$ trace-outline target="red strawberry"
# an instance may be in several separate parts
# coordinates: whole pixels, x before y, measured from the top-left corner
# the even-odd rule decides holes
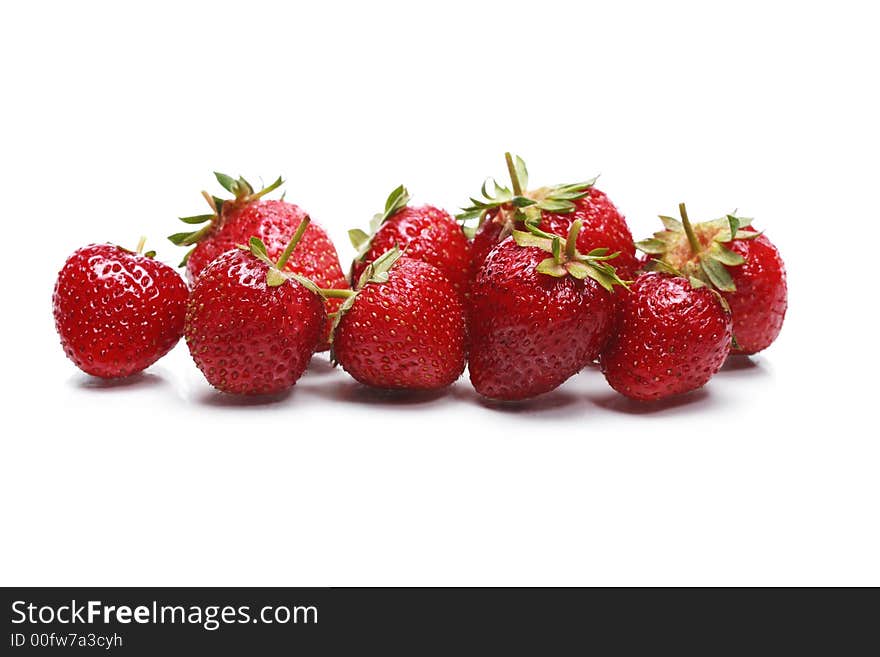
[[[351,282],[357,282],[367,265],[380,255],[395,247],[404,251],[407,258],[424,261],[439,269],[462,294],[466,293],[470,263],[470,245],[459,224],[445,211],[429,205],[411,207],[407,205],[410,199],[408,191],[402,184],[391,192],[386,202],[384,212],[374,216],[371,225],[371,236],[358,229],[349,230],[349,235],[353,245],[358,252],[351,269]]]
[[[732,324],[730,314],[719,295],[699,282],[658,272],[641,274],[630,288],[630,294],[621,294],[617,327],[600,357],[600,366],[609,384],[620,393],[630,398],[644,401],[661,399],[700,388],[720,369],[730,350]]]
[[[183,333],[185,306],[188,293],[185,283],[173,268],[153,259],[154,251],[141,255],[143,240],[135,253],[114,245],[95,244],[79,249],[68,258],[58,276],[53,295],[53,307],[55,322],[65,353],[81,369],[91,375],[108,378],[126,376],[142,371],[171,350]]]
[[[615,308],[613,285],[622,283],[611,266],[604,262],[615,256],[606,255],[607,249],[597,249],[584,256],[577,252],[576,241],[582,227],[578,219],[570,227],[567,238],[547,233],[527,223],[528,232],[515,231],[491,251],[479,273],[471,290],[469,372],[474,388],[483,396],[503,400],[525,399],[553,390],[596,358],[609,336],[613,323]]]
[[[780,333],[787,307],[787,287],[784,265],[777,249],[767,238],[750,227],[751,220],[729,215],[723,218],[691,225],[684,204],[679,205],[682,221],[669,217],[661,217],[666,229],[654,234],[653,238],[639,242],[637,246],[654,258],[647,266],[677,272],[695,278],[720,292],[728,302],[733,317],[734,353],[753,354],[769,346]]]
[[[306,368],[325,327],[327,319],[323,300],[317,288],[308,279],[284,270],[291,253],[307,229],[309,217],[305,217],[290,243],[276,264],[269,257],[265,245],[256,236],[249,240],[250,249],[236,248],[222,254],[200,273],[194,285],[187,305],[185,335],[192,357],[211,385],[224,392],[239,394],[264,394],[281,392],[293,386]]]
[[[353,295],[349,297],[341,309],[333,340],[333,357],[352,377],[362,383],[379,388],[425,390],[442,388],[456,381],[463,371],[465,363],[465,322],[460,296],[454,286],[438,269],[423,261],[400,257],[402,252],[394,248],[374,260],[364,271]]]
[[[193,232],[173,234],[169,239],[179,245],[196,245],[184,258],[189,279],[193,282],[205,267],[221,254],[257,236],[265,245],[269,259],[277,259],[283,251],[290,235],[294,233],[307,213],[300,207],[282,200],[263,200],[263,196],[282,184],[281,178],[257,193],[243,177],[236,180],[223,174],[215,173],[216,177],[223,187],[235,195],[234,199],[224,200],[204,194],[215,213],[181,219],[188,223],[207,223],[205,227]],[[341,267],[335,247],[323,229],[312,221],[297,248],[297,259],[287,262],[286,269],[309,279],[322,288],[347,288],[348,284]],[[328,300],[328,312],[335,312],[342,303],[338,299]],[[328,321],[324,339],[318,349],[327,350],[330,325]]]
[[[584,182],[526,191],[528,183],[528,173],[523,159],[505,153],[513,189],[502,187],[493,181],[494,194],[484,185],[482,191],[483,199],[471,199],[473,204],[458,215],[460,221],[480,219],[474,233],[471,264],[471,274],[474,278],[490,250],[515,229],[522,229],[524,222],[532,223],[545,232],[566,235],[574,220],[581,220],[583,227],[577,241],[578,250],[585,253],[597,248],[606,248],[620,254],[615,261],[615,270],[625,278],[632,277],[638,267],[632,236],[624,218],[604,193],[594,187],[595,179]]]
[[[514,228],[523,229],[522,222],[515,222],[512,218],[512,213],[508,212],[503,215],[501,207],[493,207],[486,210],[479,215],[479,222],[476,228],[471,229],[473,233],[473,238],[471,244],[471,258],[469,270],[471,281],[475,279],[484,262],[495,246],[512,233]],[[457,216],[461,219],[467,213],[467,209],[461,214]]]
[[[742,257],[745,262],[741,265],[729,267],[729,272],[736,290],[722,292],[729,305],[733,316],[735,342],[732,352],[749,355],[759,352],[773,343],[780,333],[787,308],[787,286],[784,265],[778,250],[763,234],[753,239],[728,241],[725,245]]]

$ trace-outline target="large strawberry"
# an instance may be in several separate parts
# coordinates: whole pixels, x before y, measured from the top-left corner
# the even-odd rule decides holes
[[[56,328],[66,355],[81,369],[91,375],[109,378],[127,376],[143,370],[167,353],[178,341],[183,332],[185,308],[188,293],[185,282],[174,269],[154,259],[155,252],[142,253],[143,243],[142,239],[136,252],[108,244],[93,244],[77,250],[66,261],[57,278],[53,296],[53,308]]]
[[[469,373],[474,387],[482,396],[502,400],[521,400],[553,390],[596,358],[609,336],[615,313],[614,286],[624,284],[607,261],[615,256],[602,247],[582,256],[575,246],[582,226],[579,219],[570,225],[566,237],[545,232],[533,225],[526,224],[527,232],[516,230],[489,253],[471,289]]]
[[[264,394],[281,392],[293,386],[305,369],[323,332],[327,320],[324,301],[317,287],[310,280],[285,270],[292,252],[308,227],[308,217],[306,217],[276,263],[269,257],[266,247],[257,236],[249,239],[249,248],[236,248],[223,253],[205,268],[195,281],[187,306],[185,329],[186,341],[196,365],[215,388],[225,392],[239,394]]]
[[[352,264],[351,283],[357,282],[367,265],[382,254],[396,247],[404,251],[407,258],[424,261],[439,269],[462,294],[466,293],[470,264],[470,244],[460,225],[445,211],[430,205],[412,207],[408,205],[411,196],[402,184],[392,191],[386,201],[384,212],[374,215],[371,224],[371,236],[359,229],[350,230],[349,234],[352,244],[358,252]]]
[[[250,237],[256,237],[264,243],[270,259],[277,259],[283,251],[290,235],[294,233],[306,215],[305,211],[298,206],[283,200],[264,200],[264,196],[283,184],[281,178],[257,192],[244,178],[235,179],[224,174],[214,173],[219,183],[234,195],[234,199],[224,200],[202,192],[214,212],[180,219],[189,224],[205,223],[203,227],[195,231],[178,233],[168,237],[173,243],[184,246],[195,245],[184,258],[188,276],[194,282],[201,271],[220,254],[248,241]],[[324,230],[312,221],[297,248],[297,258],[286,263],[287,270],[313,280],[319,287],[334,288],[347,288],[348,284],[341,267],[336,249]],[[328,312],[335,312],[342,303],[334,298],[328,302]],[[319,345],[320,350],[328,349],[329,321],[324,338]]]
[[[630,288],[630,294],[620,294],[617,325],[600,357],[600,366],[609,384],[624,396],[641,401],[658,400],[700,388],[720,369],[730,350],[732,325],[729,311],[721,296],[698,280],[659,272],[649,272],[639,276]]]
[[[442,388],[454,382],[462,374],[465,364],[465,326],[464,313],[459,293],[441,271],[426,262],[402,257],[398,248],[393,248],[369,264],[361,275],[354,293],[344,291],[339,294],[348,297],[340,311],[333,337],[333,354],[336,361],[354,378],[362,383],[379,388],[421,390]]]
[[[523,160],[506,152],[505,156],[512,187],[507,189],[491,179],[482,185],[482,199],[471,198],[472,206],[464,208],[458,219],[464,222],[479,220],[473,231],[471,274],[474,278],[489,252],[515,229],[522,229],[525,223],[530,223],[549,233],[565,235],[573,222],[580,219],[582,228],[577,241],[577,248],[584,253],[602,247],[620,254],[615,261],[615,270],[624,278],[632,277],[638,267],[632,236],[624,218],[604,193],[594,187],[595,178],[584,182],[528,190],[528,172]]]
[[[691,224],[684,203],[679,206],[681,222],[671,217],[660,216],[666,230],[655,233],[654,237],[637,243],[638,248],[654,258],[648,262],[648,267],[676,271],[699,280],[721,293],[729,305],[733,317],[734,353],[753,354],[768,347],[780,333],[787,307],[787,288],[784,264],[776,247],[762,234],[751,229],[751,220],[730,215],[713,221]]]

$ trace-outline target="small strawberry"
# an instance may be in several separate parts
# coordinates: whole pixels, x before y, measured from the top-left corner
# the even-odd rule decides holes
[[[700,388],[720,369],[730,350],[732,321],[723,299],[700,281],[658,272],[649,272],[639,276],[630,288],[630,294],[621,294],[616,328],[600,357],[600,366],[609,384],[624,396],[641,401],[658,400]]]
[[[299,275],[285,270],[291,255],[307,230],[309,220],[307,215],[276,263],[271,260],[266,247],[258,237],[249,238],[249,247],[239,247],[221,254],[200,273],[192,289],[186,312],[185,337],[193,359],[210,384],[221,391],[238,394],[265,394],[281,392],[293,386],[306,368],[325,327],[327,319],[323,299],[314,283]]]
[[[185,308],[188,292],[185,283],[174,269],[154,259],[155,252],[142,253],[143,238],[136,253],[111,244],[93,244],[75,251],[66,261],[57,278],[53,296],[53,308],[56,328],[66,355],[83,371],[94,376],[108,378],[129,376],[148,367],[172,349],[183,333]]]
[[[438,269],[426,262],[403,257],[396,247],[371,262],[362,273],[354,293],[345,291],[340,294],[348,297],[339,313],[333,339],[333,358],[357,381],[377,388],[423,390],[438,389],[451,384],[462,374],[465,364],[465,324],[462,303],[455,287]]]
[[[358,253],[353,262],[351,272],[352,284],[357,281],[368,264],[382,254],[395,247],[402,249],[408,258],[424,261],[439,269],[461,294],[466,294],[470,263],[470,245],[459,224],[445,211],[429,205],[411,207],[407,205],[410,199],[408,191],[402,184],[391,192],[386,201],[384,212],[374,215],[371,224],[371,236],[359,229],[350,230],[349,234],[352,244]]]
[[[582,223],[578,219],[569,226],[566,238],[545,232],[533,225],[526,223],[527,232],[516,230],[490,252],[472,287],[469,326],[470,340],[469,367],[471,382],[481,395],[498,400],[521,400],[553,390],[596,358],[609,336],[615,314],[614,285],[626,285],[606,261],[618,256],[601,247],[581,256],[576,247]]]
[[[654,237],[637,243],[638,248],[654,258],[646,264],[648,268],[670,269],[695,278],[718,291],[726,299],[732,313],[734,341],[732,353],[753,354],[768,347],[780,333],[787,307],[787,288],[784,264],[776,247],[761,233],[756,232],[750,226],[752,220],[729,215],[723,218],[691,225],[684,203],[679,206],[681,221],[661,215],[666,230],[655,233]]]
[[[577,249],[585,253],[598,248],[604,248],[620,254],[615,261],[615,270],[625,278],[631,277],[638,267],[632,236],[625,219],[604,193],[594,187],[595,178],[584,182],[546,187],[527,192],[528,172],[523,159],[504,154],[513,188],[507,188],[490,179],[482,187],[482,199],[471,198],[472,206],[464,208],[458,219],[464,222],[477,219],[479,223],[473,231],[471,276],[475,277],[489,252],[515,229],[522,229],[525,223],[530,223],[549,233],[566,235],[571,224],[578,219],[582,222],[582,229],[577,241]],[[489,183],[495,188],[493,193],[488,190]]]
[[[224,174],[214,173],[218,181],[225,189],[234,195],[234,199],[224,200],[202,192],[213,213],[180,219],[188,224],[205,223],[203,227],[192,232],[181,232],[168,237],[175,244],[186,246],[195,245],[184,258],[189,280],[195,281],[200,272],[219,255],[248,241],[250,237],[256,237],[264,243],[269,259],[277,259],[285,249],[289,236],[293,234],[306,215],[302,208],[282,200],[266,200],[262,197],[284,184],[281,178],[258,192],[243,178],[234,179]],[[309,279],[322,288],[348,288],[348,283],[342,270],[335,247],[324,230],[312,221],[297,248],[297,258],[286,263],[286,269]],[[330,326],[328,322],[323,342],[319,346],[319,350],[327,350]],[[328,312],[334,312],[342,302],[334,299],[328,302]]]

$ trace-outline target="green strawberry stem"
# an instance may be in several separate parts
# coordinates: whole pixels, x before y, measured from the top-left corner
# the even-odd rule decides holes
[[[558,239],[559,237],[558,235],[541,230],[534,222],[530,222],[526,221],[528,222],[524,222],[524,226],[528,232],[536,236],[544,238],[549,240]]]
[[[565,247],[565,254],[568,260],[575,260],[577,253],[577,241],[583,222],[579,219],[574,221],[570,227],[566,240]]]
[[[323,287],[320,291],[321,295],[327,298],[332,298],[347,299],[355,295],[357,293],[355,291],[348,289],[323,289]]]
[[[202,189],[201,193],[203,197],[211,208],[213,210],[214,214],[219,216],[219,210],[215,201],[213,197],[206,191]]]
[[[684,229],[692,251],[694,255],[699,255],[701,250],[701,246],[694,232],[688,217],[685,204],[683,202],[679,204],[679,209]]]
[[[511,179],[514,195],[519,196],[523,196],[523,190],[510,152],[505,152],[505,158],[509,174]]]
[[[146,241],[146,236],[141,236],[139,240],[137,245],[136,252],[138,254],[142,254]]]
[[[252,192],[244,198],[249,202],[258,200],[267,194],[273,191],[279,187],[284,183],[283,179],[279,176],[273,183],[268,186],[263,188],[258,192]]]
[[[240,207],[258,200],[268,193],[276,189],[284,183],[281,176],[270,185],[256,192],[251,184],[241,176],[237,179],[225,174],[214,172],[216,179],[225,190],[233,194],[235,198],[226,200],[212,195],[205,191],[200,192],[211,209],[211,214],[204,214],[185,217],[179,219],[189,225],[206,224],[197,230],[189,230],[169,235],[168,239],[177,246],[194,246],[210,235],[222,224],[230,208]],[[193,250],[189,250],[181,262],[180,267],[185,265]]]
[[[277,269],[283,270],[297,245],[302,238],[310,222],[310,216],[306,215],[300,223],[296,231],[284,251],[283,251],[276,264]]]

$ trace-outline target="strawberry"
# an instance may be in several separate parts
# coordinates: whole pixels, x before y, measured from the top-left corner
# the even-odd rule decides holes
[[[723,218],[691,225],[684,203],[679,206],[681,221],[661,215],[665,229],[638,243],[637,247],[654,258],[648,262],[648,268],[677,272],[694,278],[720,292],[729,305],[733,318],[733,353],[753,354],[768,347],[780,333],[787,307],[787,286],[784,265],[778,250],[764,235],[751,228],[751,219],[728,215]]]
[[[249,247],[235,248],[220,255],[201,272],[194,284],[186,310],[185,333],[186,341],[193,359],[210,384],[221,391],[236,394],[265,394],[282,392],[294,385],[305,369],[326,325],[327,318],[323,299],[313,282],[286,269],[291,254],[307,230],[310,221],[306,215],[277,262],[271,261],[266,247],[258,237],[249,238]]]
[[[402,184],[392,191],[386,201],[384,212],[374,215],[371,225],[371,236],[359,229],[350,230],[349,234],[352,244],[358,253],[353,262],[351,270],[351,282],[357,282],[367,265],[380,255],[395,247],[402,249],[408,258],[424,261],[439,269],[460,293],[466,294],[470,263],[470,245],[459,224],[445,211],[429,205],[409,207],[410,194]]]
[[[214,213],[182,218],[187,224],[204,223],[204,227],[194,231],[174,234],[168,238],[177,245],[195,245],[184,259],[189,279],[194,282],[201,271],[219,255],[244,243],[251,237],[256,237],[264,243],[269,259],[278,259],[287,244],[287,240],[296,230],[306,215],[302,208],[282,200],[264,200],[263,196],[284,184],[281,178],[258,192],[244,178],[234,179],[224,174],[215,173],[216,178],[225,189],[235,195],[234,199],[224,200],[202,192]],[[320,287],[335,288],[348,288],[348,283],[342,270],[335,247],[324,230],[312,221],[297,248],[297,258],[286,263],[287,270],[312,280]],[[342,303],[338,299],[328,300],[328,312],[335,312]],[[330,326],[329,320],[324,339],[319,345],[319,350],[327,350]]]
[[[459,293],[451,282],[437,268],[423,261],[402,257],[399,249],[393,248],[367,265],[358,282],[355,292],[341,291],[341,295],[348,297],[339,313],[333,339],[333,357],[356,380],[367,385],[387,389],[429,390],[442,388],[456,381],[465,367],[465,325],[463,308]]]
[[[641,401],[658,400],[700,388],[720,369],[730,350],[732,324],[730,314],[720,296],[700,281],[658,272],[648,272],[639,276],[630,288],[631,294],[620,294],[617,327],[600,357],[600,366],[610,386],[627,397]]]
[[[174,269],[154,259],[155,252],[142,253],[143,238],[135,252],[110,244],[93,244],[77,250],[69,257],[58,275],[53,296],[53,308],[56,328],[66,355],[85,373],[104,378],[124,377],[144,370],[172,349],[182,335],[188,291],[184,282]]]
[[[474,388],[483,396],[501,400],[521,400],[553,390],[596,358],[609,336],[615,313],[614,286],[624,284],[606,261],[617,256],[602,247],[582,256],[575,248],[582,223],[576,219],[568,229],[566,238],[545,232],[531,224],[526,224],[527,232],[516,230],[489,253],[471,289],[469,372]]]
[[[482,186],[482,199],[471,198],[472,206],[464,208],[458,219],[464,222],[477,219],[478,224],[473,233],[471,276],[475,277],[489,252],[514,229],[522,229],[525,222],[531,223],[548,233],[566,235],[572,223],[579,219],[583,226],[577,241],[577,249],[585,253],[598,248],[606,248],[620,254],[615,261],[616,272],[625,278],[632,277],[638,267],[632,236],[625,219],[604,193],[594,187],[595,178],[584,182],[546,187],[527,192],[528,172],[522,159],[505,153],[512,189],[501,186],[490,179],[495,192],[488,191],[489,181]]]

